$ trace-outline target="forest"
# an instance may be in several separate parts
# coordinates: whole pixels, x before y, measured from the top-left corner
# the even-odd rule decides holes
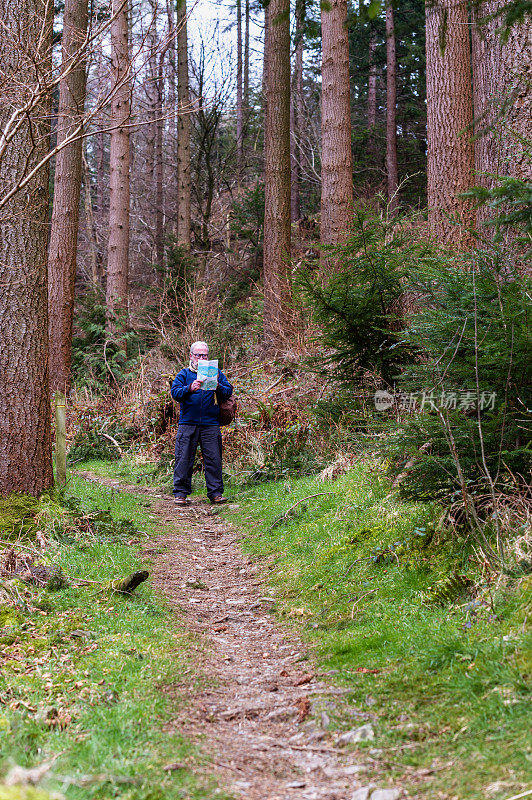
[[[0,0],[0,800],[68,798],[310,800],[477,800],[532,798],[532,744],[527,720],[532,682],[531,294],[532,214],[532,2],[516,0],[117,0]],[[205,345],[233,388],[238,411],[221,432],[223,458],[216,509],[204,442],[190,463],[192,483],[178,506],[175,473],[185,405],[169,388],[182,368],[197,370],[191,343]]]

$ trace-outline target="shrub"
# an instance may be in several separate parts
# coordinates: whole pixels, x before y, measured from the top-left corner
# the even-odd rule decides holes
[[[328,249],[328,255],[336,264],[336,272],[324,283],[321,276],[306,270],[300,271],[298,284],[313,307],[315,317],[322,327],[322,340],[329,353],[325,360],[334,367],[340,377],[352,384],[354,378],[359,378],[368,370],[377,372],[387,384],[391,384],[401,365],[413,359],[413,351],[399,334],[403,326],[401,302],[407,273],[415,265],[431,264],[437,256],[433,248],[421,241],[412,240],[411,232],[397,226],[393,228],[370,208],[360,207],[356,211],[353,229],[346,244]]]
[[[526,475],[530,466],[530,441],[526,434],[526,410],[530,405],[531,368],[529,359],[531,310],[528,281],[511,272],[497,270],[497,253],[495,249],[491,252],[478,253],[472,257],[466,269],[460,264],[441,263],[412,276],[412,286],[424,299],[422,310],[412,316],[402,335],[407,347],[424,355],[403,368],[397,380],[398,387],[408,395],[421,397],[424,412],[410,415],[385,445],[396,458],[400,450],[415,450],[430,441],[430,448],[420,456],[403,483],[403,492],[413,496],[446,494],[459,486],[455,467],[457,457],[471,490],[485,491],[490,478],[504,490],[503,475]]]
[[[395,399],[407,398],[402,408],[374,416],[385,435],[378,437],[379,447],[398,474],[412,455],[417,454],[401,482],[402,492],[412,498],[453,497],[453,492],[484,493],[505,490],[523,480],[530,467],[530,449],[525,410],[530,407],[530,281],[508,265],[507,254],[500,251],[496,242],[468,256],[456,256],[421,241],[415,242],[406,226],[388,229],[384,220],[364,209],[357,211],[353,235],[347,244],[331,251],[339,270],[322,285],[321,280],[304,273],[300,281],[323,327],[322,340],[328,354],[321,361],[333,366],[353,396],[352,409],[360,411],[360,402],[355,397],[355,379],[361,386],[371,370],[396,389]],[[364,420],[362,426],[352,417],[362,435],[373,435],[379,428]],[[347,395],[340,385],[336,395],[343,400]]]
[[[72,344],[72,375],[74,384],[79,387],[86,387],[101,392],[122,384],[135,364],[144,345],[138,333],[129,329],[124,322],[120,336],[115,338],[111,337],[106,329],[106,310],[103,299],[91,291],[80,298],[76,312],[75,329]]]

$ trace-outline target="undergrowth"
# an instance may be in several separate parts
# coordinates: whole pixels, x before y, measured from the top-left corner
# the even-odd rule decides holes
[[[418,798],[503,798],[524,789],[532,758],[529,735],[530,682],[532,675],[532,639],[528,617],[532,594],[532,576],[513,578],[490,573],[464,542],[441,529],[442,509],[437,504],[399,501],[379,466],[359,463],[351,472],[329,483],[309,477],[263,485],[239,493],[238,521],[248,530],[247,550],[267,558],[278,594],[278,614],[294,623],[315,648],[318,665],[348,688],[347,703],[326,706],[334,727],[352,727],[369,720],[375,728],[376,738],[371,744],[375,778],[387,773]]]

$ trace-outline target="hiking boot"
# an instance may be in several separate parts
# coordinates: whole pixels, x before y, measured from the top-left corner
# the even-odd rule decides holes
[[[223,504],[227,502],[226,498],[220,495],[221,496],[216,496],[211,499],[211,503],[214,504]]]
[[[189,505],[189,503],[188,499],[184,496],[175,496],[174,499],[174,503],[177,505],[184,506]]]

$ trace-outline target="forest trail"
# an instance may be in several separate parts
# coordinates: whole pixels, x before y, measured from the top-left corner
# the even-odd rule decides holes
[[[186,628],[198,638],[199,667],[208,680],[198,689],[196,676],[191,676],[191,684],[165,688],[180,697],[180,707],[172,723],[213,758],[213,769],[221,786],[233,796],[254,800],[393,800],[404,795],[399,789],[380,790],[363,777],[373,759],[366,752],[363,761],[338,741],[339,735],[327,731],[327,713],[347,690],[328,684],[326,675],[314,674],[304,645],[294,632],[283,627],[270,612],[273,600],[265,586],[263,565],[244,555],[238,545],[239,532],[205,501],[194,498],[188,507],[176,508],[172,500],[152,489],[124,484],[119,481],[80,471],[83,478],[120,490],[153,497],[152,512],[163,520],[166,530],[145,544],[140,553],[151,561],[151,580],[155,591],[174,605]],[[372,713],[351,711],[355,729],[372,722]]]

